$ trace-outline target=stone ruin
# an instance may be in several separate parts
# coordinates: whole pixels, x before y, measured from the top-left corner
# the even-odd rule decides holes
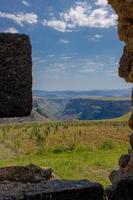
[[[20,167],[19,166],[13,167],[1,168],[0,171],[0,200],[103,200],[103,188],[100,184],[91,182],[86,180],[75,181],[57,180],[54,176],[51,169],[42,169],[38,167],[33,165],[28,165],[30,166]]]
[[[123,54],[120,61],[119,72],[119,76],[125,79],[126,83],[127,82],[133,83],[133,0],[108,0],[109,3],[115,11],[118,16],[118,29],[119,39],[122,41],[124,41],[125,45],[123,52]]]
[[[76,181],[58,180],[53,174],[51,169],[43,169],[33,165],[22,167],[24,166],[15,166],[4,168],[0,168],[0,200],[65,200],[103,200],[104,192],[103,187],[98,183],[93,183],[89,181],[85,180]],[[0,33],[0,98],[0,118],[15,117],[22,117],[30,115],[32,108],[32,69],[31,46],[30,41],[28,36],[19,34],[4,33]]]
[[[119,76],[125,79],[126,82],[133,83],[133,0],[108,0],[108,2],[112,7],[115,11],[118,16],[118,32],[120,40],[125,42],[125,45],[122,57],[121,57],[119,65]],[[109,200],[133,200],[133,132],[129,137],[129,139],[131,147],[127,153],[121,156],[118,162],[119,168],[118,170],[113,170],[110,175],[109,177],[112,184],[111,186],[107,188],[106,193],[108,197]],[[130,119],[129,118],[128,124],[132,131],[133,131],[133,109],[132,110],[132,113]],[[132,96],[131,94],[132,99],[132,109],[133,108],[133,90],[132,91]]]
[[[1,33],[0,34],[0,116],[1,118],[6,117],[20,117],[30,115],[32,107],[32,65],[31,50],[31,46],[30,41],[28,36],[19,34]]]
[[[53,174],[51,169],[42,169],[33,165],[23,167],[15,166],[17,167],[0,168],[0,200],[73,200],[106,200],[104,199],[113,200],[133,200],[133,133],[130,136],[130,142],[131,148],[128,153],[121,156],[118,163],[120,169],[112,171],[109,177],[112,184],[104,192],[103,188],[100,184],[91,182],[86,180],[74,181],[58,180]],[[16,34],[0,34],[0,85],[1,89],[0,98],[0,117],[17,116],[21,116],[30,114],[32,106],[32,94],[31,90],[32,82],[31,69],[32,65],[31,58],[31,47],[28,36]],[[126,82],[133,83],[133,0],[108,0],[108,2],[116,12],[118,16],[118,31],[120,39],[125,42],[125,45],[122,57],[120,61],[119,72],[120,77],[124,78]],[[133,132],[133,111],[129,121],[129,126]],[[132,92],[132,108],[133,106],[133,90]]]

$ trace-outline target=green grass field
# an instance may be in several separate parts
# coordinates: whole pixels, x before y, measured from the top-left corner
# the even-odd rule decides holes
[[[122,153],[126,153],[129,147],[128,144],[128,137],[130,130],[127,126],[127,122],[118,120],[119,121],[86,121],[64,122],[29,123],[25,124],[0,125],[0,165],[1,167],[13,165],[25,165],[31,163],[44,167],[51,167],[54,171],[57,176],[63,179],[89,179],[93,181],[97,181],[105,185],[105,186],[109,184],[108,176],[112,169],[117,168],[117,162],[119,158]]]

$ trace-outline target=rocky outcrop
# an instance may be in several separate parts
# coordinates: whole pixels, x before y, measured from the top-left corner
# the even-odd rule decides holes
[[[51,169],[42,169],[33,165],[28,165],[30,166],[22,167],[18,166],[14,167],[2,168],[0,170],[0,200],[55,200],[103,200],[103,188],[100,184],[96,183],[93,183],[86,180],[76,181],[54,180]]]
[[[0,117],[20,117],[29,115],[31,113],[32,105],[32,67],[31,50],[31,46],[30,41],[28,36],[24,35],[16,34],[4,33],[0,33]]]
[[[43,169],[37,166],[30,164],[32,165],[24,166],[12,166],[10,167],[0,168],[0,184],[3,181],[7,181],[22,182],[24,183],[29,182],[34,183],[42,181],[49,180],[53,178],[52,172],[53,172],[50,168],[48,169]]]
[[[128,177],[131,173],[133,176],[133,150],[129,150],[128,154],[121,155],[121,156],[118,163],[119,165],[119,169],[117,170],[113,170],[110,175],[109,177],[112,184],[114,184],[121,180],[124,177]]]
[[[133,200],[133,175],[129,175],[131,176],[124,177],[119,181],[115,184],[107,189],[106,194],[108,198],[108,200]]]
[[[118,16],[118,32],[120,40],[124,41],[126,45],[124,49],[123,55],[120,61],[119,73],[120,77],[124,78],[127,82],[133,82],[133,0],[108,0],[109,3],[113,8]]]
[[[123,54],[120,60],[119,73],[120,77],[124,78],[127,82],[129,82],[133,83],[133,0],[108,0],[109,4],[112,6],[118,16],[118,32],[120,40],[124,41],[126,45],[125,45],[124,49]],[[113,170],[110,175],[109,177],[112,184],[113,185],[106,190],[107,194],[109,200],[133,200],[133,132],[130,136],[130,142],[131,148],[128,153],[121,156],[118,163],[119,165],[119,169],[117,170]],[[133,130],[133,112],[132,110],[132,114],[128,122],[129,127]],[[132,92],[132,107],[133,105],[133,90]]]
[[[0,200],[103,200],[103,188],[98,184],[92,183],[88,181],[82,180],[84,181],[69,181],[51,180],[53,181],[34,183],[18,183],[14,182],[2,183],[0,185]]]

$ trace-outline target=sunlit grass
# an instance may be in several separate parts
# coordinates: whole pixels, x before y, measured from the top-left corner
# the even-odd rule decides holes
[[[44,167],[51,167],[54,171],[57,176],[64,179],[89,179],[93,181],[97,181],[105,185],[109,184],[108,176],[111,170],[117,167],[117,163],[118,159],[122,153],[126,153],[128,149],[128,139],[129,129],[125,122],[102,121],[98,122],[77,122],[59,122],[37,123],[28,124],[8,125],[4,125],[0,126],[0,166],[19,165],[25,165],[31,163]]]

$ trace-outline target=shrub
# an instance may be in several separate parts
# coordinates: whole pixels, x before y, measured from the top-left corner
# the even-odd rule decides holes
[[[100,149],[106,150],[110,150],[115,148],[115,144],[113,140],[112,139],[108,139],[104,141]]]
[[[51,151],[54,153],[59,153],[68,152],[72,152],[75,148],[75,144],[73,143],[71,143],[67,145],[59,145],[55,146],[53,150]]]

